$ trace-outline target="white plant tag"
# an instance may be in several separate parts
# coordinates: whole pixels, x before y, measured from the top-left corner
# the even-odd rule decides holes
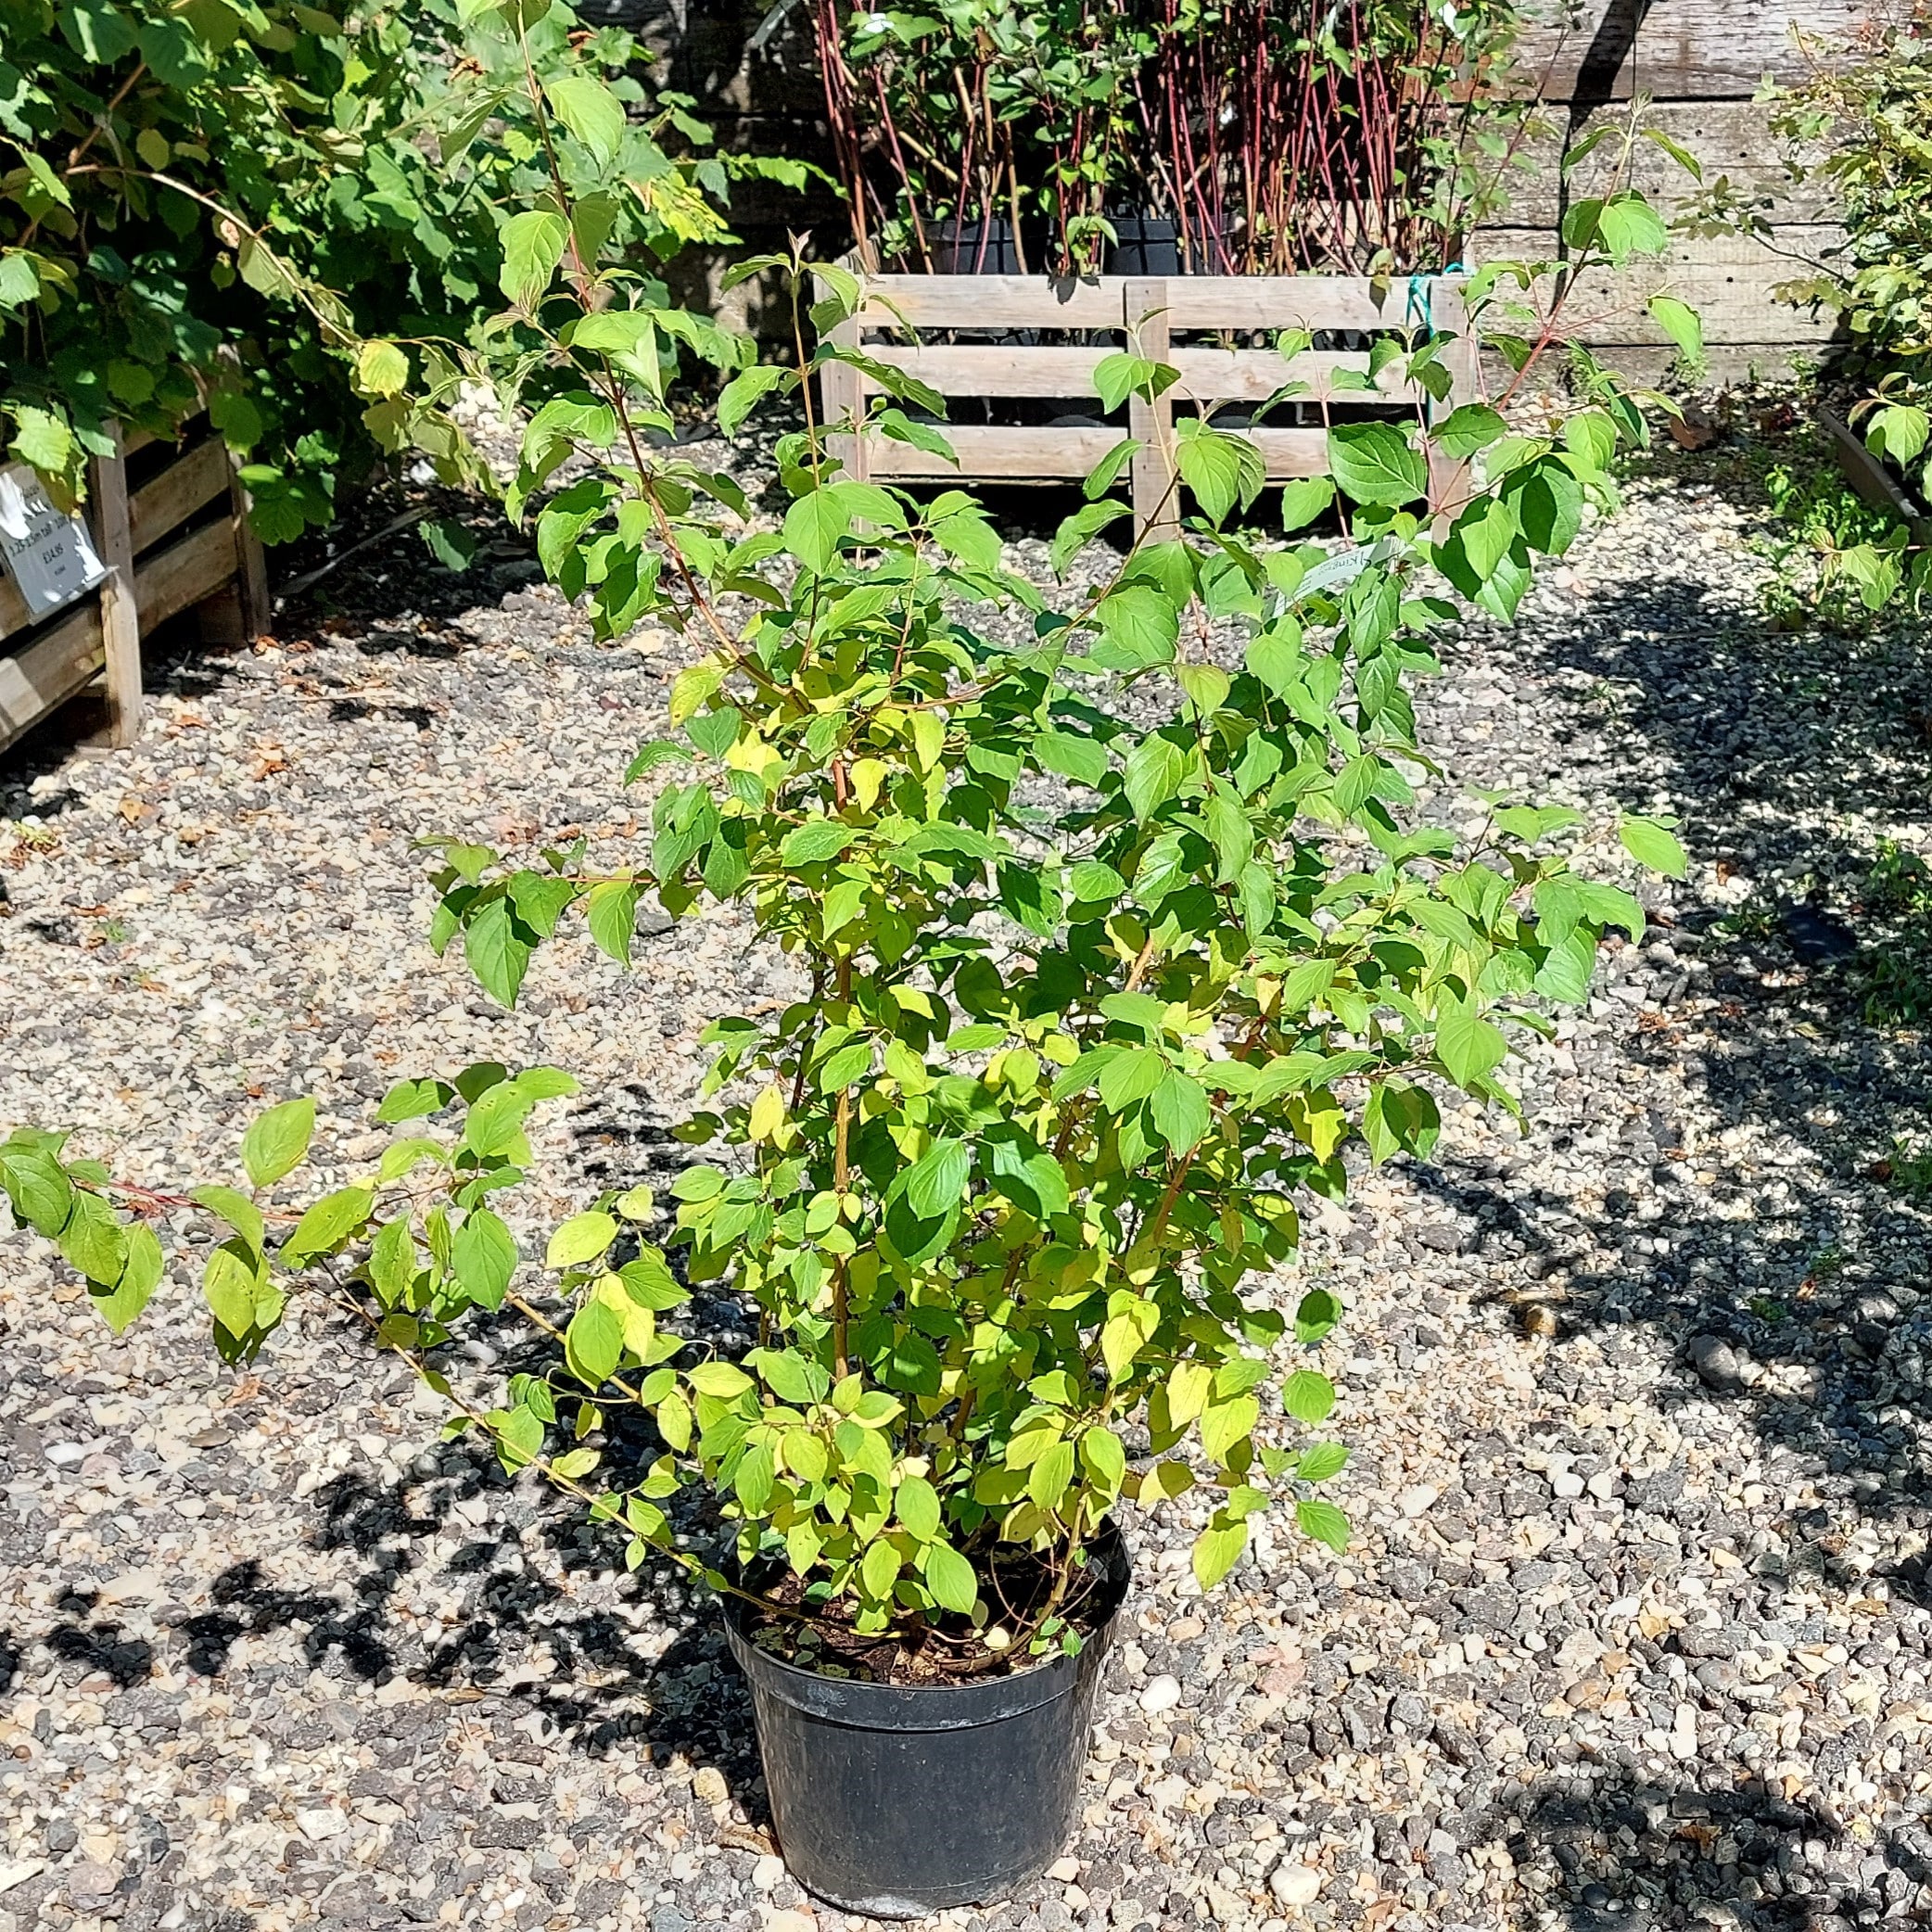
[[[39,618],[74,601],[99,583],[106,575],[84,523],[57,510],[31,468],[16,464],[0,472],[0,559],[17,584],[32,616]]]

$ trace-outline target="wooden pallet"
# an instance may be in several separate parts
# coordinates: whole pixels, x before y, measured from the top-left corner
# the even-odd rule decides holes
[[[92,465],[88,520],[106,577],[83,598],[36,621],[11,579],[0,575],[0,752],[59,705],[97,683],[105,687],[111,743],[125,746],[138,734],[142,705],[142,640],[168,619],[194,611],[208,642],[239,642],[270,630],[271,612],[263,549],[248,523],[246,500],[226,445],[201,416],[193,420],[170,461],[169,447],[137,435]]]
[[[1137,523],[1143,528],[1171,527],[1176,516],[1175,408],[1257,403],[1294,378],[1309,386],[1304,400],[1348,412],[1368,400],[1438,412],[1432,400],[1386,369],[1375,398],[1331,388],[1341,371],[1367,373],[1367,350],[1307,350],[1290,367],[1273,348],[1218,346],[1197,337],[1305,329],[1316,337],[1399,332],[1422,324],[1457,337],[1443,358],[1455,384],[1446,410],[1475,394],[1475,359],[1465,339],[1464,277],[1451,275],[1399,279],[1379,293],[1366,276],[1049,278],[1041,276],[862,274],[863,303],[856,315],[833,328],[831,338],[914,375],[947,399],[1036,399],[1092,397],[1094,370],[1104,357],[1125,348],[1180,371],[1180,381],[1156,402],[1130,401],[1125,433],[1141,442],[1131,476]],[[833,451],[852,476],[924,481],[967,478],[1036,482],[1083,479],[1120,440],[1113,426],[947,424],[942,429],[960,464],[874,434],[833,436]],[[1326,431],[1306,425],[1244,430],[1262,453],[1271,481],[1326,473]],[[858,423],[879,390],[875,380],[848,363],[832,363],[820,378],[827,424]],[[925,337],[951,331],[1027,331],[1046,339],[1034,343],[929,343]]]

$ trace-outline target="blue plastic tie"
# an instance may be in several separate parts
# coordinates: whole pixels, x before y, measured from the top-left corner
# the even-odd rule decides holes
[[[1464,272],[1465,264],[1459,259],[1438,271],[1414,273],[1408,279],[1405,323],[1418,323],[1430,334],[1433,335],[1432,300],[1430,285],[1438,276]]]

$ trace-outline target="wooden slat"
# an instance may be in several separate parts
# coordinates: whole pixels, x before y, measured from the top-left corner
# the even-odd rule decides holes
[[[1178,495],[1171,396],[1164,393],[1150,401],[1139,395],[1129,399],[1129,430],[1140,446],[1132,458],[1130,477],[1136,527],[1142,539],[1154,541],[1171,540],[1177,533]],[[1167,362],[1172,353],[1168,323],[1168,283],[1151,278],[1128,282],[1124,299],[1138,352],[1152,362]]]
[[[1417,325],[1421,321],[1420,304],[1433,277],[1417,279],[1416,306],[1411,304],[1409,280],[1398,278],[1379,295],[1368,277],[1346,275],[1236,277],[1182,276],[1166,282],[1167,323],[1171,330],[1227,328],[1232,329],[1385,330]]]
[[[1116,349],[988,345],[879,345],[870,352],[879,361],[906,371],[946,396],[1049,399],[1096,396],[1093,378],[1100,362]],[[1263,401],[1292,379],[1307,385],[1312,395],[1327,393],[1338,373],[1366,374],[1366,354],[1309,351],[1296,358],[1291,366],[1274,350],[1226,350],[1193,347],[1169,348],[1157,355],[1147,345],[1143,324],[1140,352],[1178,369],[1182,377],[1176,395],[1191,400]],[[1385,372],[1380,392],[1393,400],[1412,400],[1420,393],[1400,381],[1392,370]]]
[[[1644,306],[1651,294],[1666,291],[1698,310],[1709,346],[1750,345],[1777,355],[1822,350],[1834,334],[1835,318],[1777,301],[1773,289],[1805,273],[1804,257],[1817,259],[1842,238],[1841,230],[1821,227],[1791,227],[1778,232],[1779,254],[1747,237],[1725,236],[1676,240],[1664,257],[1634,263],[1620,274],[1603,273],[1585,277],[1566,310],[1566,333],[1595,349],[1629,344],[1663,346],[1669,339],[1650,320]],[[1477,237],[1483,261],[1553,259],[1557,239],[1552,232],[1496,229]]]
[[[933,479],[969,477],[1012,480],[1044,480],[1085,477],[1121,439],[1119,431],[1103,426],[952,426],[942,430],[960,459],[958,469],[937,457],[899,443],[874,438],[867,439],[867,466],[871,476]]]
[[[135,602],[131,511],[121,439],[112,428],[115,454],[93,465],[93,518],[97,550],[107,574],[97,590],[111,741],[117,746],[132,745],[138,737],[143,712],[143,683],[140,623]]]
[[[1329,463],[1326,432],[1316,428],[1290,429],[1260,429],[1245,432],[1262,452],[1270,479],[1290,479],[1328,475]]]
[[[1305,400],[1333,394],[1341,400],[1374,400],[1360,390],[1334,392],[1333,382],[1338,374],[1366,375],[1367,355],[1308,350],[1288,362],[1273,350],[1229,350],[1180,346],[1169,349],[1161,359],[1179,371],[1181,379],[1173,393],[1178,400],[1263,401],[1291,381],[1306,385]],[[1426,392],[1403,381],[1392,363],[1378,381],[1377,397],[1389,402],[1418,403]]]
[[[221,588],[235,573],[237,560],[236,540],[231,519],[210,525],[139,562],[134,585],[143,635]]]
[[[240,466],[232,451],[226,452],[230,495],[237,553],[236,589],[244,642],[273,635],[273,618],[265,549],[252,520],[252,502],[239,476]]]
[[[1639,92],[1659,100],[1707,98],[1749,99],[1766,73],[1786,81],[1803,78],[1810,62],[1793,34],[1794,28],[1816,42],[1824,59],[1837,57],[1849,47],[1849,37],[1872,13],[1871,0],[1582,0],[1578,27],[1562,25],[1572,10],[1572,0],[1530,0],[1532,20],[1519,39],[1518,66],[1529,85],[1543,80],[1545,100],[1624,98]]]
[[[104,659],[99,609],[92,598],[15,655],[0,654],[0,751],[5,749],[50,711],[81,690],[100,669]]]
[[[0,641],[29,629],[36,621],[18,588],[9,575],[0,570]]]
[[[1122,325],[1122,280],[1114,278],[1053,282],[1043,276],[960,276],[887,274],[865,278],[866,301],[858,319],[867,329],[891,328],[901,324],[921,329],[955,328],[978,329],[1047,327],[1117,329]]]
[[[132,495],[130,519],[134,553],[141,554],[216,496],[229,489],[231,474],[226,448],[219,438],[211,438],[191,450]]]
[[[1828,179],[1812,171],[1794,182],[1769,131],[1764,107],[1748,101],[1654,102],[1643,109],[1637,123],[1675,140],[1699,160],[1708,182],[1725,175],[1741,195],[1768,204],[1765,212],[1773,222],[1811,223],[1834,219],[1838,198]],[[1544,112],[1545,131],[1524,141],[1520,165],[1507,169],[1502,178],[1507,202],[1498,220],[1515,227],[1557,227],[1566,195],[1558,163],[1565,152],[1606,124],[1621,129],[1630,122],[1630,108],[1625,104],[1596,108],[1571,122],[1561,108]],[[1624,185],[1637,188],[1666,211],[1698,192],[1697,184],[1678,162],[1654,142],[1641,138],[1632,149]],[[1573,172],[1567,189],[1570,201],[1600,191],[1604,175],[1620,160],[1623,145],[1608,135]]]
[[[904,370],[944,395],[1047,399],[1094,396],[1094,373],[1102,359],[1118,351],[1115,348],[1043,347],[977,344],[946,346],[878,344],[866,351],[881,362]]]

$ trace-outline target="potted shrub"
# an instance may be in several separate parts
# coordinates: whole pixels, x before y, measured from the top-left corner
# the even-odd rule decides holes
[[[1097,588],[1054,596],[1005,568],[997,530],[963,491],[924,502],[838,474],[814,425],[782,438],[782,527],[747,532],[731,480],[641,451],[665,413],[666,341],[683,341],[734,369],[718,408],[728,432],[773,390],[810,397],[806,368],[747,367],[741,348],[599,259],[579,192],[603,179],[594,102],[576,95],[552,129],[555,174],[540,206],[506,212],[503,337],[545,371],[508,500],[535,513],[540,555],[609,636],[651,612],[685,629],[693,655],[629,777],[666,772],[641,849],[609,869],[564,847],[535,867],[454,836],[439,839],[436,946],[460,946],[488,992],[514,1002],[538,949],[567,916],[622,960],[647,896],[672,916],[731,900],[791,963],[801,995],[775,1012],[716,1016],[705,1102],[678,1130],[695,1156],[661,1203],[635,1186],[601,1195],[525,1254],[501,1205],[530,1159],[526,1122],[576,1084],[557,1069],[428,1071],[398,1084],[377,1112],[395,1139],[366,1174],[306,1201],[293,1185],[316,1120],[312,1101],[286,1099],[248,1126],[236,1176],[167,1196],[120,1181],[55,1131],[19,1127],[0,1146],[0,1183],[18,1220],[59,1249],[118,1330],[136,1318],[164,1273],[158,1222],[193,1214],[217,1224],[202,1285],[222,1354],[253,1357],[298,1292],[328,1296],[453,1404],[459,1422],[582,1499],[639,1561],[659,1549],[715,1584],[753,1690],[778,1834],[794,1873],[820,1895],[871,1913],[910,1913],[997,1897],[1049,1862],[1071,1820],[1097,1669],[1128,1577],[1119,1511],[1199,1506],[1193,1572],[1208,1590],[1240,1558],[1254,1515],[1276,1507],[1338,1549],[1347,1523],[1320,1490],[1347,1459],[1322,1433],[1336,1391],[1307,1355],[1342,1315],[1326,1289],[1280,1312],[1266,1277],[1296,1252],[1298,1195],[1342,1193],[1352,1144],[1377,1161],[1433,1145],[1443,1085],[1509,1107],[1501,1064],[1544,999],[1582,998],[1602,933],[1645,923],[1630,895],[1575,872],[1557,847],[1577,815],[1497,799],[1474,840],[1413,823],[1411,680],[1432,666],[1426,632],[1452,613],[1442,578],[1510,612],[1536,555],[1564,550],[1640,415],[1608,382],[1555,434],[1517,435],[1483,405],[1424,432],[1382,423],[1338,427],[1325,492],[1350,506],[1349,546],[1257,547],[1227,526],[1259,482],[1249,445],[1195,425],[1180,463],[1201,509],[1193,541],[1135,547]],[[553,1365],[489,1397],[451,1384],[441,1351],[466,1320],[507,1308],[555,1344]],[[680,1327],[691,1283],[719,1283],[756,1311],[757,1345],[733,1359]],[[387,422],[435,447],[453,432],[435,394],[400,400]],[[1639,859],[1682,864],[1663,828],[1630,820],[1621,834]],[[1076,512],[1055,548],[1061,564],[1120,507]],[[1106,376],[1151,393],[1170,373],[1126,360]],[[1239,659],[1196,642],[1216,622],[1246,632]],[[1446,484],[1425,440],[1483,466]]]

